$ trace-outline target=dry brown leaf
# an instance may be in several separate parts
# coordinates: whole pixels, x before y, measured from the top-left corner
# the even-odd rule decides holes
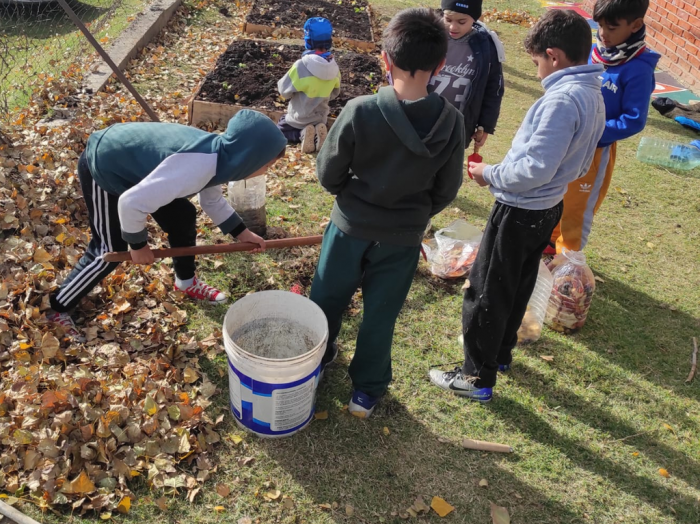
[[[220,496],[225,498],[229,496],[231,491],[229,487],[223,484],[218,484],[216,487],[216,491]]]
[[[505,507],[498,506],[491,501],[491,515],[493,524],[510,524],[510,517],[508,511]]]
[[[488,481],[485,479],[481,479],[479,483],[479,486],[482,487],[488,487]]]
[[[317,420],[324,420],[328,419],[328,411],[326,410],[323,411],[315,413],[314,418]]]
[[[283,508],[289,510],[294,509],[294,503],[293,499],[289,497],[285,497],[282,504]]]
[[[131,499],[129,496],[125,496],[127,497],[122,498],[117,507],[117,511],[122,514],[126,514],[130,511],[131,503]]]
[[[660,475],[666,478],[670,478],[670,474],[666,469],[662,468],[661,467],[658,471]]]
[[[455,508],[440,497],[434,496],[432,499],[430,507],[441,517],[445,517],[449,514],[455,510]]]
[[[546,355],[540,355],[540,358],[548,362],[552,362],[554,360],[554,356]]]
[[[64,493],[75,494],[86,494],[94,492],[96,488],[94,484],[84,469],[73,481],[65,483],[63,491]]]
[[[160,497],[154,501],[155,505],[162,511],[167,511],[168,507],[167,506],[167,501],[165,497]]]
[[[281,491],[279,490],[272,490],[264,493],[263,498],[264,498],[269,501],[277,501],[281,499],[282,495]]]
[[[389,436],[390,435],[390,431],[388,427],[383,427],[382,431],[385,436]]]
[[[345,508],[345,512],[348,517],[352,517],[354,514],[354,510],[353,506],[349,505],[346,505]]]

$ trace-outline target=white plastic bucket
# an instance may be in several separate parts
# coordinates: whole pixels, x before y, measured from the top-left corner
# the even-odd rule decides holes
[[[328,337],[328,327],[325,315],[317,305],[305,297],[287,291],[261,291],[247,296],[237,301],[229,309],[223,322],[223,338],[229,364],[229,385],[231,410],[239,426],[263,437],[281,437],[293,434],[307,426],[314,414],[315,398],[321,361],[325,351]],[[252,354],[237,346],[230,336],[249,323],[263,319],[280,319],[297,323],[309,330],[313,335],[314,348],[296,357],[281,359],[266,358]]]

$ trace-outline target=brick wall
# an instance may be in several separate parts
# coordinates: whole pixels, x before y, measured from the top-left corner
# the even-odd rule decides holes
[[[660,63],[660,67],[666,70],[682,81],[685,85],[697,91],[700,87],[700,2],[696,0],[650,0],[650,6],[645,21],[647,25],[647,42],[656,51],[662,54],[663,58]],[[582,0],[588,12],[592,13],[595,0]]]

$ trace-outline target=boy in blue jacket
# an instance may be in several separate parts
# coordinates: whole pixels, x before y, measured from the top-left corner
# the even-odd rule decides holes
[[[46,314],[49,320],[61,326],[68,335],[75,338],[80,336],[69,313],[100,281],[115,269],[118,264],[105,262],[101,257],[105,252],[131,250],[132,261],[141,264],[150,264],[155,260],[148,243],[147,220],[149,213],[166,233],[171,247],[188,247],[196,244],[196,208],[188,199],[197,193],[200,205],[222,231],[243,242],[254,242],[264,249],[265,241],[248,229],[223,196],[221,186],[227,182],[260,176],[285,153],[286,138],[267,116],[250,110],[242,110],[229,121],[226,132],[220,135],[178,124],[153,122],[117,124],[92,134],[78,162],[78,174],[90,221],[91,239],[86,252],[60,286],[50,296],[51,310]],[[175,288],[191,298],[216,303],[224,302],[226,295],[196,278],[194,257],[174,257]]]
[[[465,363],[449,372],[430,370],[430,379],[435,384],[458,395],[482,402],[490,401],[498,370],[508,370],[517,340],[517,333],[536,282],[540,258],[562,213],[562,199],[569,183],[586,172],[605,125],[605,113],[598,76],[604,71],[601,65],[587,65],[590,43],[590,28],[584,18],[572,11],[552,10],[545,14],[533,27],[525,41],[525,47],[536,66],[546,93],[529,110],[503,162],[496,165],[470,163],[469,167],[475,181],[482,186],[489,186],[496,200],[485,229],[478,254],[470,274],[470,285],[465,291],[462,313]]]
[[[605,130],[596,150],[593,162],[585,176],[571,183],[564,198],[564,210],[560,224],[555,228],[546,254],[560,253],[563,248],[576,251],[582,250],[586,246],[594,218],[607,193],[615,165],[617,141],[631,137],[643,130],[646,124],[651,96],[655,87],[654,70],[661,56],[646,48],[644,17],[649,5],[649,0],[597,0],[592,17],[599,25],[597,45],[593,46],[589,62],[603,65],[605,70],[602,76],[602,92],[605,103],[606,117]]]

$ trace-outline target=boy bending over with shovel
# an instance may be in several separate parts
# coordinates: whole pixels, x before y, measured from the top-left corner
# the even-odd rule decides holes
[[[202,208],[225,234],[230,234],[239,241],[259,244],[259,250],[265,250],[265,240],[247,229],[242,220],[223,197],[221,184],[259,176],[285,154],[286,139],[269,118],[254,111],[242,110],[229,121],[225,134],[220,135],[178,124],[157,122],[117,124],[92,134],[78,162],[78,175],[89,214],[91,239],[86,252],[57,290],[50,295],[51,310],[46,314],[49,320],[63,327],[67,335],[78,339],[80,335],[69,313],[100,281],[115,269],[118,264],[106,262],[102,257],[106,252],[131,250],[132,261],[141,264],[153,264],[154,256],[148,244],[146,223],[149,213],[167,234],[170,247],[190,247],[196,244],[196,208],[188,199],[197,193]],[[226,300],[225,294],[196,278],[194,256],[174,257],[175,288],[194,299],[220,303]]]

